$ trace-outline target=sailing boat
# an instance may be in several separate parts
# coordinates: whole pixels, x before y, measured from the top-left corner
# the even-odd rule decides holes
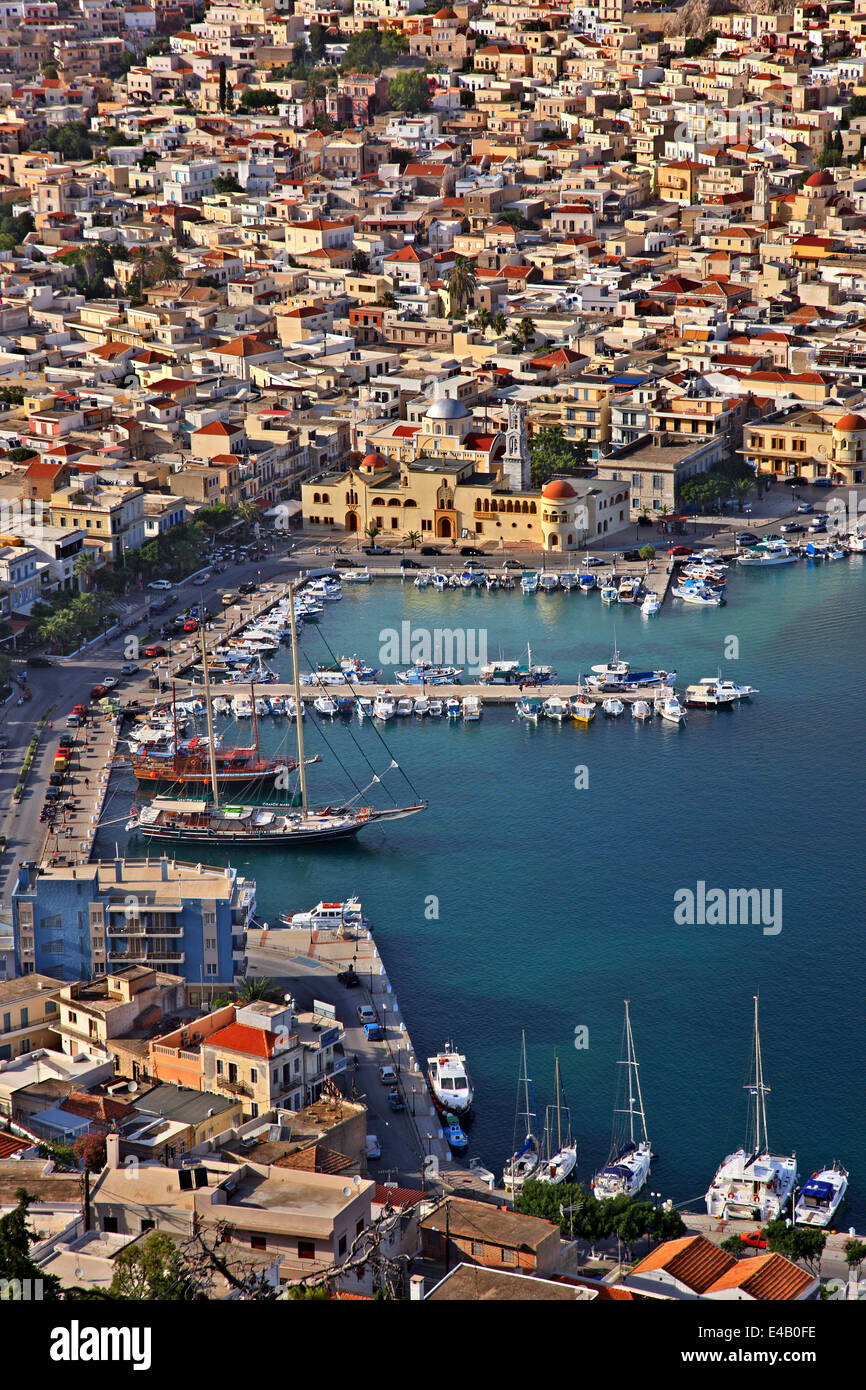
[[[268,805],[220,805],[205,639],[203,629],[201,635],[211,781],[211,800],[191,801],[156,798],[147,807],[133,806],[126,828],[147,838],[210,844],[241,844],[249,848],[277,845],[293,846],[350,838],[366,826],[380,820],[404,818],[426,808],[426,802],[386,809],[329,806],[320,810],[311,808],[308,799],[303,743],[303,720],[295,720],[301,805],[299,811]],[[299,680],[299,660],[294,604],[290,603],[295,708],[302,708]]]
[[[144,748],[129,753],[129,762],[136,779],[145,782],[170,782],[182,785],[210,785],[210,761],[206,741],[196,735],[189,740],[179,742],[175,686],[172,682],[173,741],[168,751],[159,752]],[[219,783],[261,784],[294,771],[298,765],[294,759],[260,754],[254,686],[250,685],[254,729],[254,743],[252,747],[215,747],[215,765]]]
[[[618,1102],[623,1092],[618,1078],[614,1115],[614,1129],[611,1150],[607,1165],[595,1174],[591,1185],[594,1196],[601,1199],[623,1195],[634,1196],[639,1192],[649,1177],[652,1155],[647,1130],[629,1013],[629,1001],[625,1000],[625,1015],[622,1054],[618,1065],[626,1068],[625,1105],[619,1108]]]
[[[545,1121],[545,1150],[548,1156],[540,1165],[537,1175],[538,1181],[555,1184],[565,1182],[574,1169],[577,1159],[577,1144],[572,1140],[570,1116],[567,1105],[562,1103],[558,1056],[555,1060],[556,1107],[547,1107]],[[552,1153],[551,1108],[555,1109],[556,1121],[556,1151]],[[565,1134],[563,1138],[563,1111],[567,1119]]]
[[[766,1095],[770,1088],[764,1082],[758,1018],[758,995],[754,999],[754,1030],[752,1060],[753,1075],[746,1087],[750,1094],[749,1121],[745,1147],[727,1156],[718,1169],[706,1194],[707,1213],[713,1217],[750,1219],[765,1222],[778,1218],[791,1199],[797,1180],[796,1155],[778,1156],[771,1154],[767,1132]]]
[[[522,1032],[520,1073],[518,1083],[514,1133],[515,1147],[521,1130],[526,1131],[523,1143],[513,1154],[503,1170],[503,1185],[506,1191],[519,1192],[527,1178],[533,1175],[539,1164],[540,1154],[537,1132],[537,1117],[527,1067],[525,1032]]]

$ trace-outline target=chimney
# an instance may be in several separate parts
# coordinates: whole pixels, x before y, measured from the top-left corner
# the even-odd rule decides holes
[[[410,1301],[423,1301],[425,1286],[424,1276],[419,1274],[411,1275],[410,1282],[410,1290],[409,1297]]]
[[[117,1169],[121,1167],[119,1150],[120,1140],[120,1135],[111,1133],[106,1136],[106,1166],[110,1169]]]

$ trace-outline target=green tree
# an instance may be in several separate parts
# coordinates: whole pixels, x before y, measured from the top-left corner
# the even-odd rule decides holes
[[[531,483],[533,487],[541,488],[556,475],[578,475],[586,473],[588,466],[588,446],[585,440],[571,441],[566,439],[561,426],[548,426],[536,431],[530,442],[531,468]]]
[[[398,74],[388,85],[388,103],[391,108],[412,115],[425,112],[430,109],[430,91],[427,79],[422,72],[416,70]]]
[[[744,1258],[749,1251],[749,1247],[741,1239],[739,1235],[735,1234],[722,1241],[719,1248],[731,1255],[738,1260]]]
[[[369,539],[371,545],[375,544],[377,538],[380,533],[381,529],[375,522],[370,522],[365,528],[365,533]]]
[[[41,1280],[43,1299],[59,1299],[60,1282],[57,1277],[41,1270],[29,1256],[30,1246],[38,1240],[37,1234],[28,1226],[29,1207],[36,1199],[21,1186],[14,1193],[16,1206],[0,1219],[0,1281],[22,1280]],[[11,1292],[7,1292],[7,1297],[11,1297]]]
[[[111,1298],[141,1301],[184,1301],[200,1296],[188,1269],[173,1239],[166,1232],[152,1231],[143,1243],[127,1246],[114,1259],[114,1273],[109,1291]]]
[[[408,531],[403,537],[402,544],[410,546],[414,551],[421,538],[420,532],[415,531]]]
[[[370,259],[368,254],[362,251],[355,251],[352,256],[351,261],[351,270],[356,273],[363,274],[369,270],[370,266]]]
[[[857,1279],[859,1279],[861,1267],[866,1259],[866,1243],[858,1239],[849,1239],[844,1246],[844,1257],[850,1273]],[[862,113],[866,115],[866,110]]]
[[[656,551],[654,546],[650,545],[645,545],[640,548],[638,552],[640,560],[650,561],[655,558]]]
[[[153,272],[156,283],[160,283],[174,279],[179,275],[181,268],[181,261],[169,246],[159,247],[153,257]]]
[[[505,333],[507,325],[507,321],[505,317],[500,311],[492,315],[490,323],[490,327],[499,338]]]
[[[466,306],[472,302],[477,283],[473,264],[465,257],[457,255],[454,266],[447,276],[446,281],[449,293],[450,309],[453,317],[461,317],[465,311]]]
[[[227,82],[226,67],[225,61],[221,59],[218,69],[218,106],[220,111],[225,111]]]
[[[314,64],[320,63],[323,59],[325,55],[326,33],[324,26],[319,23],[314,23],[310,26],[309,37],[310,56]]]
[[[265,87],[247,89],[242,93],[238,107],[242,111],[252,111],[267,108],[274,110],[280,105],[282,99],[278,93]]]
[[[282,997],[279,987],[274,981],[266,977],[248,977],[244,978],[238,989],[237,996],[238,1003],[245,1004],[259,1000],[274,1002],[278,1002]]]
[[[216,193],[243,192],[242,188],[237,178],[233,173],[223,175],[219,175],[213,178],[213,188]]]
[[[30,149],[42,151],[56,152],[63,161],[91,160],[93,153],[87,126],[81,122],[68,122],[53,129],[31,142]]]

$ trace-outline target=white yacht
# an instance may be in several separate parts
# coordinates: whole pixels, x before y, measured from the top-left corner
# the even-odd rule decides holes
[[[459,1115],[468,1113],[472,1105],[474,1094],[466,1063],[466,1057],[454,1050],[453,1042],[448,1041],[440,1052],[427,1059],[429,1085],[435,1104],[444,1111]]]
[[[684,698],[685,706],[702,707],[720,707],[733,705],[739,697],[734,689],[723,688],[721,681],[702,680],[699,684],[686,686]]]
[[[639,1078],[639,1067],[635,1052],[629,1014],[629,1001],[625,1000],[625,1017],[620,1065],[624,1070],[618,1073],[611,1150],[607,1165],[594,1174],[591,1184],[593,1195],[598,1199],[636,1195],[648,1180],[653,1155],[648,1136]]]
[[[359,898],[353,896],[343,902],[320,902],[308,912],[299,912],[291,911],[280,915],[279,920],[293,927],[311,930],[328,930],[341,932],[348,928],[354,930],[368,930],[371,924],[364,916]]]
[[[700,678],[699,685],[716,687],[719,693],[724,696],[732,695],[735,700],[749,699],[760,692],[756,689],[746,684],[739,684],[729,680],[724,680],[719,677],[714,678]]]
[[[802,1186],[794,1208],[794,1220],[796,1225],[824,1228],[829,1226],[844,1198],[848,1184],[848,1171],[835,1161],[830,1167],[815,1172]]]
[[[357,569],[347,570],[342,573],[342,578],[341,582],[358,583],[372,583],[374,577],[367,566]]]
[[[767,567],[796,562],[797,556],[792,553],[785,541],[772,539],[763,541],[745,551],[739,552],[737,557],[739,565],[749,567]]]
[[[385,721],[391,719],[394,715],[396,711],[396,702],[390,692],[386,691],[381,694],[376,696],[373,702],[373,717]]]
[[[661,603],[658,597],[654,592],[650,591],[646,595],[641,604],[640,609],[643,616],[654,616],[660,611]]]
[[[706,1194],[706,1205],[709,1216],[724,1219],[735,1218],[767,1222],[781,1217],[791,1199],[798,1178],[796,1156],[779,1156],[771,1154],[767,1133],[766,1098],[769,1087],[764,1084],[758,1017],[758,996],[754,997],[753,1075],[746,1088],[750,1093],[749,1124],[746,1145],[726,1157],[718,1169]]]
[[[534,1176],[538,1168],[541,1156],[537,1132],[537,1116],[527,1066],[525,1032],[522,1033],[520,1070],[518,1082],[514,1132],[514,1152],[504,1168],[502,1182],[506,1191],[515,1193],[521,1190],[527,1178]]]
[[[577,1143],[572,1139],[570,1113],[564,1099],[560,1082],[558,1056],[555,1060],[555,1071],[556,1101],[554,1106],[547,1108],[545,1120],[545,1157],[540,1164],[536,1176],[538,1181],[553,1184],[559,1184],[567,1181],[576,1166],[577,1158]]]

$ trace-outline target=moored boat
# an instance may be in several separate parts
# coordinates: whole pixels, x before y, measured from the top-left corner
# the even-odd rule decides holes
[[[829,1166],[813,1173],[800,1190],[794,1209],[794,1221],[796,1225],[807,1226],[821,1229],[829,1226],[843,1201],[848,1187],[848,1171],[838,1161]]]
[[[428,1082],[434,1103],[441,1111],[464,1115],[471,1109],[474,1097],[474,1091],[466,1064],[466,1057],[455,1050],[453,1042],[447,1041],[442,1050],[435,1055],[427,1058]]]

